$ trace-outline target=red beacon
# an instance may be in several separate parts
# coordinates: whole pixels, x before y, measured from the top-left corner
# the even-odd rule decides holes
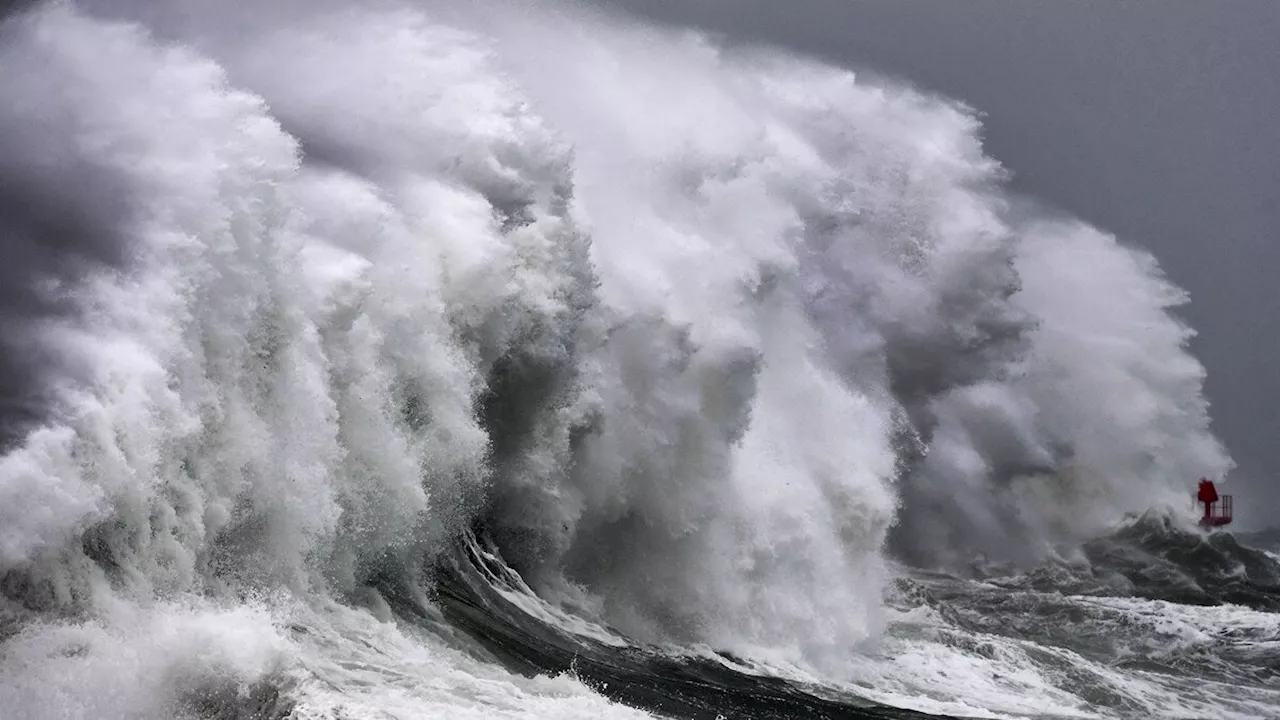
[[[1231,495],[1219,495],[1213,482],[1205,478],[1200,478],[1196,500],[1203,505],[1203,514],[1199,523],[1202,527],[1216,527],[1225,526],[1233,521],[1233,504]]]

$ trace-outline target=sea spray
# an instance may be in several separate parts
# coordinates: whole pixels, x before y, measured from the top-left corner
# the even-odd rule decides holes
[[[14,301],[8,320],[58,364],[26,364],[40,391],[17,402],[15,445],[0,461],[5,611],[25,647],[49,633],[116,622],[105,608],[202,597],[191,612],[259,628],[264,654],[232,655],[210,673],[247,683],[275,672],[317,677],[282,626],[335,600],[363,598],[389,575],[427,599],[430,566],[464,533],[483,529],[541,596],[643,640],[712,646],[842,673],[850,656],[881,631],[887,533],[897,523],[895,550],[922,563],[966,563],[974,554],[1082,538],[1110,519],[1176,495],[1188,474],[1221,474],[1230,463],[1209,432],[1200,365],[1184,350],[1189,332],[1167,313],[1182,297],[1145,257],[1084,226],[1014,221],[967,107],[778,52],[725,50],[701,38],[633,28],[567,11],[513,13],[502,3],[488,29],[468,12],[368,4],[272,5],[250,14],[192,2],[166,8],[104,0],[44,5],[5,20],[1,89],[5,177],[38,177],[22,207],[62,207],[92,262],[54,273],[59,307]],[[64,706],[90,715],[95,697],[68,689]],[[192,687],[185,679],[143,693],[180,697]],[[108,674],[111,642],[84,651]],[[20,686],[44,665],[7,665]],[[233,608],[252,600],[269,609],[242,619]],[[314,621],[341,636],[348,619]]]

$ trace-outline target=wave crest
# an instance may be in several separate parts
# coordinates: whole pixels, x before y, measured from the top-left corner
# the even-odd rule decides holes
[[[414,588],[457,538],[479,526],[540,596],[646,640],[698,643],[801,662],[836,663],[880,629],[885,539],[896,522],[893,549],[918,563],[953,564],[973,555],[1084,538],[1101,523],[1181,495],[1186,478],[1225,473],[1230,460],[1209,432],[1200,365],[1184,349],[1190,332],[1168,314],[1183,299],[1148,258],[1087,227],[1018,219],[999,189],[1001,169],[981,152],[975,115],[959,105],[812,62],[554,13],[502,17],[487,40],[463,11],[452,28],[420,10],[274,6],[261,15],[216,17],[199,3],[183,4],[209,24],[109,1],[86,12],[55,3],[4,21],[4,57],[23,70],[0,79],[0,126],[66,149],[44,164],[43,192],[111,241],[107,261],[71,279],[74,312],[38,316],[41,341],[85,370],[43,369],[60,410],[0,460],[0,572],[14,616],[93,611],[122,599],[193,593],[228,599],[285,588],[296,594],[356,598],[391,574]],[[28,149],[5,140],[0,171],[38,164]],[[73,177],[86,168],[112,190],[98,197]]]

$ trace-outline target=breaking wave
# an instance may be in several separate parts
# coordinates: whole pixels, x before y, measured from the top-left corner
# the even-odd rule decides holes
[[[1185,348],[1191,332],[1169,313],[1186,299],[1148,256],[1078,222],[1027,215],[1001,189],[1004,171],[982,152],[977,115],[955,102],[774,51],[724,49],[703,38],[620,24],[579,8],[275,2],[244,12],[214,3],[89,0],[38,4],[10,14],[0,28],[0,229],[11,252],[0,285],[4,457],[0,457],[0,701],[28,717],[207,717],[236,702],[300,717],[392,716],[399,711],[494,717],[630,717],[587,687],[591,672],[523,678],[514,646],[467,635],[518,607],[558,638],[588,634],[597,647],[712,648],[733,667],[785,667],[844,682],[861,671],[857,653],[882,641],[899,560],[956,572],[977,557],[1030,565],[1155,505],[1182,522],[1188,478],[1224,475],[1232,463],[1209,431],[1201,367]],[[715,687],[724,664],[696,666],[689,688]],[[630,703],[663,710],[639,688]]]

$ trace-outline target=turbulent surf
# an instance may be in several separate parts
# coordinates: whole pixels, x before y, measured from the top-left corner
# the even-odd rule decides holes
[[[978,113],[948,99],[771,49],[724,46],[698,34],[656,29],[567,3],[263,2],[250,8],[198,1],[82,0],[22,4],[0,23],[0,225],[6,248],[0,364],[0,706],[22,718],[448,718],[815,717],[1270,717],[1280,705],[1280,568],[1273,553],[1195,529],[1188,482],[1228,474],[1232,460],[1210,431],[1202,368],[1186,348],[1192,332],[1171,313],[1187,299],[1149,256],[1082,222],[1044,215],[1004,191],[1005,171],[982,151]]]

